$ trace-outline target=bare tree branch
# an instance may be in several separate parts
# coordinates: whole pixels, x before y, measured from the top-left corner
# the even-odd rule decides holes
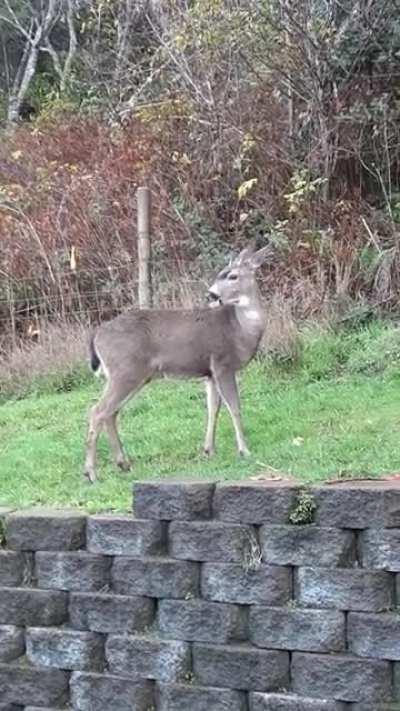
[[[11,5],[9,0],[4,0],[10,17],[8,18],[1,15],[0,19],[5,19],[12,24],[25,40],[25,44],[14,79],[9,99],[8,121],[12,123],[18,120],[20,107],[29,89],[32,80],[35,75],[40,52],[47,52],[51,57],[56,74],[59,78],[61,91],[65,89],[66,83],[71,71],[72,65],[77,49],[78,42],[74,22],[74,17],[76,9],[74,0],[47,0],[41,4],[40,9],[28,2],[25,7],[29,9],[28,26],[24,26],[17,16]],[[51,33],[58,21],[64,15],[68,29],[69,46],[67,55],[63,65],[59,53],[55,50],[51,41]]]

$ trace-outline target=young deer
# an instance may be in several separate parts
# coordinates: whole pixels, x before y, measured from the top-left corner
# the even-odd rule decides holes
[[[124,452],[116,427],[116,418],[122,406],[149,381],[164,376],[206,378],[208,419],[204,447],[206,455],[213,455],[217,419],[222,400],[229,410],[235,431],[238,450],[241,455],[249,454],[241,425],[240,406],[235,374],[251,360],[255,354],[265,327],[264,312],[254,272],[265,260],[270,249],[266,247],[254,253],[251,249],[244,249],[238,257],[219,273],[209,292],[215,308],[198,308],[191,310],[130,310],[99,327],[90,344],[91,364],[94,371],[101,369],[107,380],[103,396],[90,412],[84,473],[92,483],[96,480],[96,449],[99,433],[104,428],[107,434],[116,464],[123,470],[129,470],[130,463]]]

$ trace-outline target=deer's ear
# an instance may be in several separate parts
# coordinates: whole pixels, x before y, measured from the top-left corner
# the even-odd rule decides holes
[[[250,260],[251,268],[255,269],[259,268],[267,259],[272,253],[271,245],[267,245],[267,246],[259,250],[252,255]]]
[[[233,261],[230,266],[236,266],[238,267],[243,265],[243,264],[251,259],[254,252],[254,248],[252,247],[245,247],[240,253]]]

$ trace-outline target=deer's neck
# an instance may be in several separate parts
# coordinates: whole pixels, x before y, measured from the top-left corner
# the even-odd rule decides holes
[[[235,315],[243,331],[249,334],[260,337],[265,327],[265,315],[263,305],[258,290],[254,290],[252,293],[241,296],[239,302],[235,307]]]
[[[263,334],[265,326],[265,320],[264,311],[259,293],[254,293],[249,295],[243,295],[238,304],[234,306],[236,319],[239,326],[240,334],[236,344],[238,358],[241,366],[247,364],[254,356],[256,352]]]

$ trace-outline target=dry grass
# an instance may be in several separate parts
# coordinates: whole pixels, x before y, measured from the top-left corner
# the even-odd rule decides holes
[[[278,295],[271,299],[267,307],[267,323],[261,347],[261,352],[280,363],[296,363],[301,357],[302,346],[300,330],[293,313],[293,306],[291,301],[283,299]]]
[[[28,392],[34,391],[40,382],[40,389],[55,391],[72,389],[73,385],[82,382],[86,368],[88,330],[80,323],[73,325],[65,323],[57,325],[44,324],[39,327],[38,334],[39,339],[35,342],[22,342],[4,357],[0,357],[0,392],[2,398],[15,397],[22,397]]]

